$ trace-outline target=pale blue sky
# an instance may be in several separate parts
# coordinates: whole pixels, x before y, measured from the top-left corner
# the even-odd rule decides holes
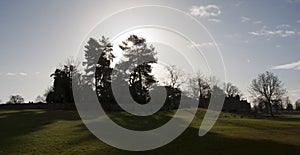
[[[9,1],[0,1],[0,97],[2,102],[6,102],[10,94],[19,94],[25,97],[27,101],[34,100],[37,95],[43,94],[45,89],[53,83],[50,75],[60,63],[65,61],[70,56],[76,56],[81,43],[89,32],[104,18],[120,10],[130,7],[148,4],[157,5],[163,5],[173,7],[189,13],[202,22],[215,38],[221,49],[227,70],[228,80],[238,86],[246,94],[251,81],[259,73],[269,70],[273,71],[285,84],[293,101],[300,97],[300,85],[299,81],[300,73],[300,0],[264,0],[249,1],[237,0],[216,1],[206,0],[198,0],[182,1],[178,0],[160,1],[145,1],[135,0],[125,1],[121,0],[117,1],[85,1],[73,0],[65,1],[55,0],[49,1],[29,0],[27,1],[15,0]],[[199,48],[210,48],[211,43],[198,43]]]

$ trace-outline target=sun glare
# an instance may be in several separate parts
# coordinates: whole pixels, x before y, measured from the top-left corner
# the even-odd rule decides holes
[[[127,46],[129,47],[131,47],[135,44],[131,41],[128,41]]]

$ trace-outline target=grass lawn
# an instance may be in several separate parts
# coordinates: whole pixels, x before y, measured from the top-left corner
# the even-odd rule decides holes
[[[264,117],[256,118],[252,116],[244,116],[235,114],[223,113],[211,131],[203,137],[198,137],[198,132],[200,124],[205,112],[204,110],[198,110],[197,115],[188,129],[180,136],[175,140],[167,145],[154,150],[142,152],[146,154],[189,154],[193,155],[198,154],[300,154],[300,115],[282,115],[276,118]],[[120,150],[107,145],[96,138],[88,131],[81,121],[76,111],[56,111],[34,110],[21,110],[11,111],[0,111],[0,154],[95,154],[141,154],[141,152],[133,152]],[[111,113],[110,116],[118,123],[129,128],[142,130],[152,128],[165,122],[172,116],[172,112],[162,112],[152,117],[142,118],[133,118],[123,113]],[[160,123],[152,124],[157,118],[162,118]]]

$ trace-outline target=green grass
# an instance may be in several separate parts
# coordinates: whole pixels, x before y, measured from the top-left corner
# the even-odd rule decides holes
[[[261,116],[259,117],[236,115],[238,114],[223,113],[211,131],[203,137],[198,137],[198,132],[201,121],[205,112],[204,110],[198,110],[197,115],[188,129],[180,136],[175,140],[167,145],[154,150],[143,152],[146,154],[238,154],[299,154],[300,150],[300,115],[284,115],[273,118]],[[81,121],[76,111],[56,111],[34,110],[19,110],[17,111],[0,111],[0,154],[96,154],[140,154],[141,152],[133,152],[120,150],[107,145],[96,138],[88,131]],[[143,118],[139,117],[135,118],[123,113],[111,113],[110,117],[123,126],[133,129],[141,130],[154,128],[168,121],[173,114],[172,112],[161,112],[155,116]]]

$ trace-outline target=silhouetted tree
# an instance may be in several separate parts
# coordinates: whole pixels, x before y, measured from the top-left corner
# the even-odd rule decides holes
[[[47,95],[46,100],[47,103],[74,103],[73,95],[72,90],[72,77],[76,71],[75,66],[72,65],[68,66],[65,65],[63,69],[56,69],[54,73],[49,76],[54,78],[54,81],[52,89]]]
[[[257,78],[252,81],[249,92],[251,93],[254,98],[259,99],[259,101],[265,103],[267,108],[271,115],[272,116],[273,116],[272,105],[274,104],[274,100],[276,100],[284,95],[286,91],[283,87],[283,85],[279,78],[272,73],[268,71],[267,72],[260,74],[259,74]]]
[[[241,91],[238,89],[239,88],[235,86],[231,83],[225,83],[224,86],[224,91],[228,98],[229,97],[234,97],[238,95],[240,96],[241,95]]]
[[[6,103],[9,104],[19,104],[24,103],[24,98],[22,96],[18,95],[11,95],[8,102]]]
[[[260,98],[254,98],[253,103],[255,104],[257,108],[257,112],[264,112],[266,110],[264,101]]]
[[[111,79],[112,70],[114,70],[110,67],[112,62],[115,57],[112,52],[113,51],[112,47],[113,47],[108,38],[105,38],[104,35],[100,41],[99,39],[100,45],[100,50],[101,54],[99,60],[98,59],[98,64],[96,68],[95,76],[96,80],[96,90],[100,99],[104,101],[105,102],[112,102],[113,99],[112,94],[111,85],[112,77]]]
[[[300,111],[300,99],[298,99],[295,104],[296,108],[296,111]]]
[[[173,88],[178,88],[186,81],[182,78],[185,78],[182,76],[184,76],[183,72],[176,67],[175,65],[170,65],[172,66],[167,66],[166,68],[168,72],[169,82],[167,82],[165,83]]]
[[[196,76],[189,79],[189,86],[191,90],[191,94],[193,98],[198,99],[201,101],[201,99],[209,98],[211,93],[211,88],[209,84],[209,82],[201,73],[197,73]]]
[[[293,105],[290,103],[288,103],[286,109],[288,111],[293,111]]]
[[[181,98],[181,91],[179,87],[186,81],[183,78],[184,75],[182,71],[178,69],[175,65],[170,65],[172,66],[167,66],[166,68],[168,72],[169,81],[165,82],[166,84],[165,89],[166,87],[167,92],[166,105],[168,109],[169,110],[178,108]]]
[[[122,45],[118,46],[124,51],[124,57],[128,60],[123,60],[115,66],[119,71],[118,76],[125,77],[129,77],[128,82],[130,92],[134,100],[141,104],[145,104],[150,101],[149,91],[151,87],[156,81],[153,75],[151,75],[152,69],[151,64],[158,62],[157,61],[155,48],[151,45],[147,44],[146,39],[142,38],[135,35],[131,35],[128,39],[122,42]]]
[[[282,99],[280,98],[276,99],[274,99],[273,102],[273,107],[274,111],[278,113],[279,112],[283,110],[284,110],[283,103],[284,103]]]
[[[95,76],[96,68],[98,64],[101,53],[102,53],[101,48],[99,43],[96,39],[92,38],[90,38],[85,47],[85,57],[86,61],[82,63],[85,67],[84,72],[85,70],[85,74],[83,76],[84,80],[87,85],[94,86],[95,80]]]
[[[112,54],[113,48],[112,50],[113,45],[109,42],[109,38],[102,36],[102,38],[98,40],[91,38],[90,39],[85,47],[85,57],[86,61],[82,63],[85,67],[84,72],[85,70],[85,75],[83,76],[86,84],[94,87],[95,86],[98,97],[102,105],[106,103],[112,102],[113,98],[112,96],[111,83],[111,77],[112,71],[111,64],[113,60],[115,57],[113,53]]]
[[[38,95],[35,100],[36,103],[42,102],[43,103],[46,101],[44,97],[39,95]]]

